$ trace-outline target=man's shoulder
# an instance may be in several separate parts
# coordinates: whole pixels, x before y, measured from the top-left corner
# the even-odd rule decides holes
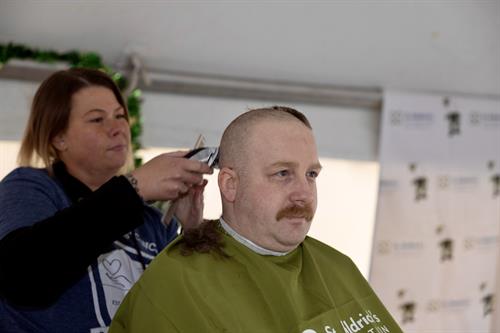
[[[364,297],[373,294],[373,291],[366,280],[353,261],[348,256],[333,248],[313,238],[308,237],[303,243],[304,259],[305,257],[304,265],[307,265],[310,271],[313,267],[324,276],[328,276],[330,285],[336,288],[340,285],[344,287],[347,297]]]
[[[312,237],[307,236],[303,243],[304,248],[308,249],[308,250],[313,252],[318,255],[324,255],[335,258],[339,260],[345,260],[350,261],[350,258],[341,252],[334,248]]]
[[[187,271],[195,269],[196,265],[206,260],[211,260],[212,255],[206,254],[194,253],[190,255],[184,255],[182,252],[182,247],[183,239],[181,235],[175,239],[154,258],[147,270],[142,277],[143,280],[147,280],[149,284],[154,284],[158,281],[175,280],[179,277],[182,277]]]
[[[358,270],[355,264],[350,257],[330,246],[312,237],[307,236],[303,243],[303,249],[319,264],[327,264],[331,267],[335,267],[338,271],[340,269],[358,272]]]
[[[179,236],[174,240],[154,258],[141,277],[138,282],[141,293],[147,297],[153,303],[167,306],[161,296],[164,294],[165,288],[170,286],[173,289],[168,292],[175,297],[185,297],[189,290],[194,290],[202,289],[206,281],[202,276],[212,275],[211,271],[217,263],[213,255],[209,253],[194,253],[190,255],[185,255],[181,252],[182,236]],[[187,289],[179,286],[190,286],[191,289]]]

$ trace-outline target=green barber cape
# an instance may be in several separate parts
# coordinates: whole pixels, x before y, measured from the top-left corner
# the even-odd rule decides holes
[[[308,236],[297,249],[282,257],[258,255],[229,236],[224,234],[225,251],[231,258],[223,259],[215,255],[195,253],[187,257],[180,254],[179,245],[182,241],[182,236],[159,254],[125,298],[115,316],[109,333],[131,332],[144,333],[167,332],[192,333],[222,332],[233,333],[366,333],[402,333],[400,329],[351,260],[336,250]]]

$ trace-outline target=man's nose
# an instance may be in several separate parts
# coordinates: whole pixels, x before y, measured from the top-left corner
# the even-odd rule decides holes
[[[302,179],[297,179],[294,183],[292,191],[290,195],[290,200],[294,203],[300,205],[305,205],[313,202],[315,194],[315,189],[314,184],[304,177],[304,179],[300,178]]]

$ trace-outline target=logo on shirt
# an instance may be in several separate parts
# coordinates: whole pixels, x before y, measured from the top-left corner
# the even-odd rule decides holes
[[[135,232],[134,231],[135,237],[135,239],[143,246],[141,247],[155,254],[159,253],[158,252],[158,250],[157,246],[155,242],[149,242],[145,240],[142,239],[139,233]],[[130,240],[131,238],[131,232],[130,232],[124,235],[124,237],[125,239]]]
[[[125,250],[119,249],[101,255],[98,259],[98,271],[104,294],[104,299],[110,318],[112,318],[116,312],[123,298],[140,276],[142,272],[142,267],[139,261],[134,260],[127,254]],[[98,299],[100,297],[96,294],[94,299]],[[97,306],[99,309],[99,304]]]
[[[380,323],[381,321],[376,314],[374,314],[370,311],[366,311],[366,313],[364,314],[359,313],[359,318],[351,317],[347,320],[341,320],[341,324],[345,332],[346,333],[354,333],[358,332],[366,326],[376,323]],[[374,331],[378,333],[380,331]]]
[[[378,316],[368,309],[365,313],[359,313],[358,316],[352,316],[347,319],[340,320],[340,324],[343,330],[343,333],[355,333],[359,332],[376,333],[390,333],[390,330],[383,324]],[[338,333],[333,326],[325,325],[321,331],[317,331],[313,329],[309,328],[302,331],[301,333]]]

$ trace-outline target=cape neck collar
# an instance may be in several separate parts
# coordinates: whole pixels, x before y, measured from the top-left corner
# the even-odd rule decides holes
[[[220,224],[226,233],[228,234],[237,241],[254,252],[261,255],[272,256],[282,256],[286,255],[291,252],[280,252],[267,249],[262,247],[258,245],[236,232],[230,225],[226,223],[222,217],[220,217]]]

